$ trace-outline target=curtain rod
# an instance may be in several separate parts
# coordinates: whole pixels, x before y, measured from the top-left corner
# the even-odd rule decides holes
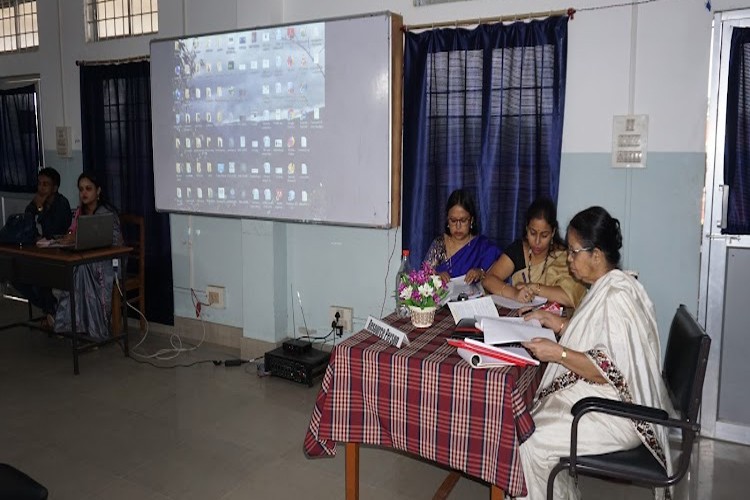
[[[567,15],[572,19],[576,11],[573,7],[563,10],[537,12],[533,12],[492,17],[468,19],[461,20],[409,25],[404,25],[401,31],[406,32],[412,30],[430,29],[441,27],[453,27],[491,23],[515,21],[558,16]]]
[[[76,60],[76,66],[90,66],[105,65],[122,64],[136,62],[149,61],[149,57],[147,54],[142,56],[137,56],[126,58],[117,59],[102,61],[92,61]]]

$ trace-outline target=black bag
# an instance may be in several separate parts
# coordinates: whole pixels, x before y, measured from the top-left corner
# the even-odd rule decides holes
[[[0,243],[31,244],[35,243],[38,237],[34,213],[17,213],[9,216],[4,226],[0,231]]]

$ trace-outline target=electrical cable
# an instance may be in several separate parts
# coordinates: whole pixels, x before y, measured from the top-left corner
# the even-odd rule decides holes
[[[396,244],[396,240],[399,229],[398,226],[394,232],[393,248],[387,262],[385,278],[384,279],[384,294],[383,301],[381,307],[380,317],[382,318],[384,314],[384,309],[388,294],[388,281],[390,266],[393,256],[395,253]]]
[[[121,288],[118,275],[116,273],[115,278],[115,283],[122,299],[130,309],[134,310],[143,320],[146,325],[146,329],[142,338],[130,351],[134,356],[144,359],[157,359],[163,361],[171,360],[177,358],[181,353],[193,351],[199,348],[205,340],[206,334],[206,330],[205,323],[202,317],[201,308],[204,305],[208,306],[209,304],[201,302],[196,295],[195,290],[191,288],[192,301],[198,318],[201,322],[202,328],[202,336],[199,342],[195,345],[183,342],[182,338],[178,334],[173,332],[169,338],[171,348],[158,349],[154,354],[144,354],[137,351],[147,338],[150,330],[148,321],[143,313],[127,301],[124,293]]]

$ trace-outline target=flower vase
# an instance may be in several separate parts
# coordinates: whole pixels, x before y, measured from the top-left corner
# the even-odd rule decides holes
[[[430,307],[422,308],[414,306],[409,306],[411,313],[411,322],[415,328],[428,328],[433,324],[435,316],[436,307]]]

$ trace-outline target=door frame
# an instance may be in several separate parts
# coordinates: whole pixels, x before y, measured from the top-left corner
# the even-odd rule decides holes
[[[702,432],[704,436],[750,445],[750,427],[724,422],[718,420],[721,361],[724,315],[724,296],[726,281],[727,251],[732,248],[750,249],[750,235],[721,235],[721,225],[723,218],[724,190],[723,179],[726,124],[727,83],[732,27],[750,27],[750,8],[728,12],[718,12],[714,15],[709,84],[709,102],[706,139],[706,172],[704,194],[705,198],[701,247],[700,280],[698,319],[712,338],[712,342],[703,393],[701,417]]]

